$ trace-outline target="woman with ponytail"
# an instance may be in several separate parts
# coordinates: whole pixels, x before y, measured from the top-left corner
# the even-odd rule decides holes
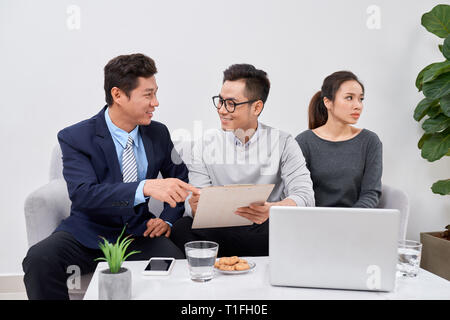
[[[316,206],[325,207],[363,207],[370,208],[377,207],[381,191],[382,161],[382,143],[376,134],[366,129],[360,129],[353,126],[357,123],[363,109],[364,86],[353,73],[346,71],[338,71],[325,78],[321,90],[313,96],[309,105],[308,119],[309,129],[298,135],[296,139],[304,155],[313,183]]]

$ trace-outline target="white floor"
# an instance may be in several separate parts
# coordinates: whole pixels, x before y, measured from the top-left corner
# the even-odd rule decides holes
[[[26,292],[13,292],[9,293],[0,293],[0,300],[28,300],[28,298]]]
[[[23,281],[23,275],[0,275],[0,300],[28,300],[28,299]]]

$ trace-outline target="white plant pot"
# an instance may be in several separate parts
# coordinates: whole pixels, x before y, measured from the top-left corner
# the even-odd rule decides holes
[[[131,300],[131,289],[132,279],[130,270],[122,267],[118,273],[111,273],[109,269],[106,269],[99,272],[99,300]]]

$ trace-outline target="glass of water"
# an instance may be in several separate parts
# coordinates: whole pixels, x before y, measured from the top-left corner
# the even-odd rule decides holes
[[[411,240],[402,240],[398,242],[398,251],[397,276],[414,277],[418,274],[421,256],[422,244],[419,242]]]
[[[204,282],[208,281],[212,279],[214,274],[214,264],[217,256],[219,244],[211,241],[193,241],[185,244],[185,252],[190,272],[191,280],[199,282]]]

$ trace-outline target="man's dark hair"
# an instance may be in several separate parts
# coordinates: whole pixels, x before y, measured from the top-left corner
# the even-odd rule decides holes
[[[143,54],[137,53],[138,54],[122,55],[118,56],[110,60],[104,68],[104,85],[106,102],[110,107],[113,103],[113,99],[111,94],[111,90],[114,86],[120,89],[130,98],[130,92],[138,86],[138,77],[148,78],[157,73],[157,69],[154,60]]]
[[[262,70],[256,69],[253,65],[247,64],[234,64],[224,71],[224,75],[223,82],[228,81],[245,80],[246,97],[250,99],[260,99],[264,104],[266,101],[269,93],[270,87],[270,82],[267,76],[267,73]]]

